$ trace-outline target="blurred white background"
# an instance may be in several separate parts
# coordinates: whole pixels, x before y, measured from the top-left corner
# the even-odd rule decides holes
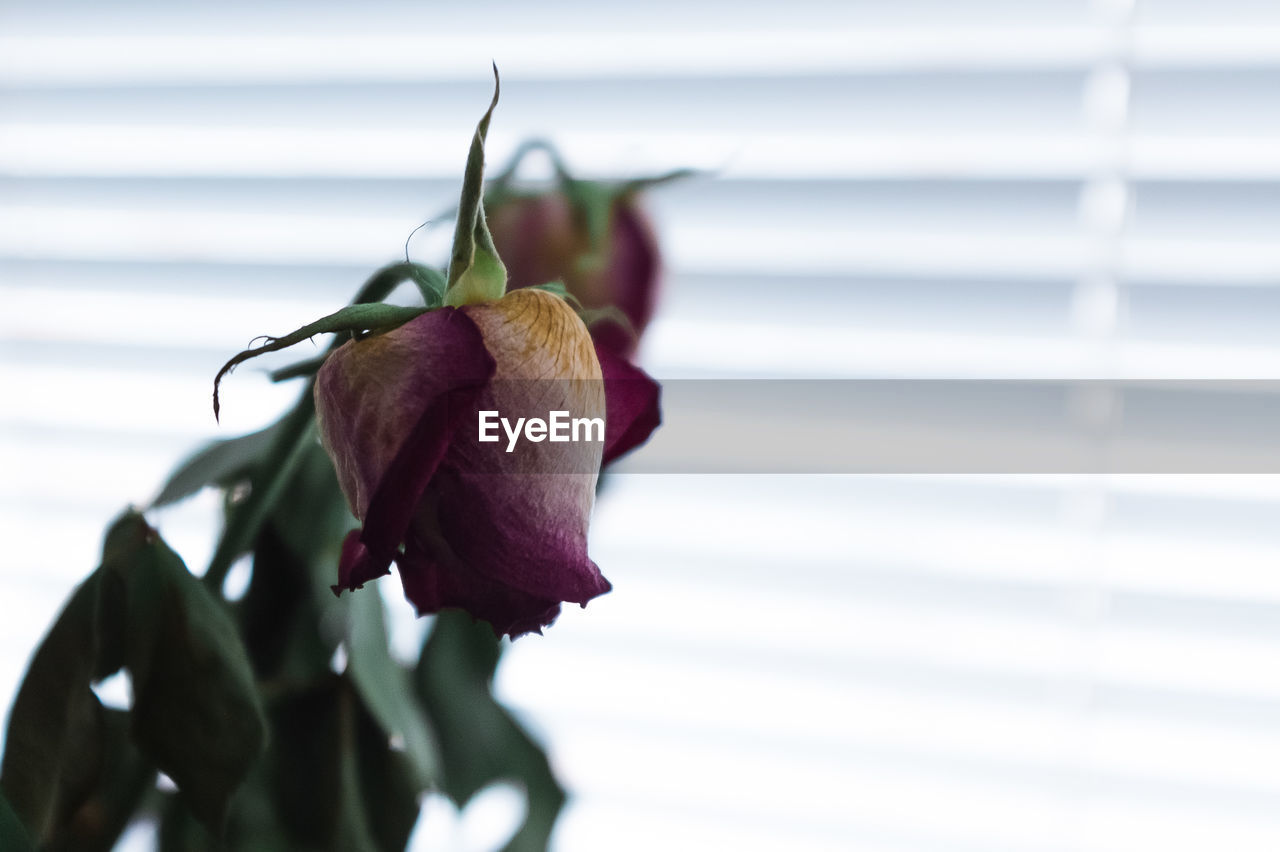
[[[71,587],[95,566],[103,524],[128,502],[146,502],[177,458],[203,438],[240,433],[273,419],[298,393],[244,367],[226,386],[221,430],[208,409],[213,371],[256,334],[285,332],[344,303],[372,269],[399,256],[406,234],[455,198],[470,132],[489,98],[491,57],[503,71],[503,96],[490,136],[494,164],[529,134],[550,136],[584,175],[635,175],[691,165],[717,171],[652,196],[667,255],[666,299],[641,356],[655,376],[1280,378],[1280,14],[1272,0],[1032,0],[739,3],[661,1],[602,10],[594,4],[220,3],[0,1],[0,694],[7,704],[33,646]],[[616,591],[511,649],[499,688],[543,736],[574,798],[557,833],[557,849],[1275,850],[1280,840],[1280,477],[708,477],[634,475],[614,478],[596,510],[593,552]],[[515,816],[499,791],[460,821],[435,798],[416,840],[421,849],[492,848]],[[158,516],[162,530],[197,571],[209,557],[214,501],[206,497]],[[411,612],[394,582],[383,583],[403,646],[412,647]]]

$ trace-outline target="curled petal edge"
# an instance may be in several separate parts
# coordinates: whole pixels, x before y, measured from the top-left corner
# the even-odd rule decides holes
[[[607,347],[597,344],[595,348],[601,366],[606,396],[606,425],[602,467],[644,443],[661,424],[660,385],[642,370],[610,351]]]

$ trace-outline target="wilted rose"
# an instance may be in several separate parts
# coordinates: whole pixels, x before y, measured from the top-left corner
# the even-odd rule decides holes
[[[494,96],[471,141],[447,275],[409,263],[426,303],[419,308],[365,302],[364,294],[351,306],[233,356],[214,378],[214,413],[219,411],[218,383],[239,363],[326,332],[357,334],[330,354],[315,376],[314,396],[320,436],[350,508],[363,525],[345,538],[334,591],[352,590],[398,566],[406,596],[422,615],[454,606],[489,622],[497,635],[537,632],[557,618],[562,601],[584,604],[611,588],[587,553],[587,532],[600,466],[646,440],[659,423],[658,385],[601,341],[594,342],[584,322],[562,295],[538,288],[510,289],[508,272],[487,225],[483,199],[484,140],[499,95],[495,70]],[[656,262],[647,225],[625,204],[615,209],[614,271],[603,278],[566,276],[610,300],[635,282],[609,283],[608,276],[652,275]],[[572,440],[530,432],[520,448],[483,440],[481,411],[517,419],[568,413],[584,423],[603,420],[603,435]],[[555,224],[539,237],[553,247],[564,237]],[[521,248],[511,247],[512,264],[522,261]],[[651,292],[636,304],[651,305]]]
[[[560,187],[540,193],[494,193],[486,207],[495,246],[507,269],[511,290],[558,281],[588,309],[618,308],[632,328],[605,319],[593,324],[590,333],[600,345],[629,358],[654,312],[660,275],[659,245],[651,221],[641,206],[638,191],[613,191],[605,185],[574,181],[572,193]]]
[[[657,384],[592,340],[584,324],[564,300],[543,290],[511,291],[498,301],[432,310],[387,333],[345,343],[328,358],[317,377],[315,395],[321,440],[332,458],[351,510],[364,523],[345,542],[336,589],[354,589],[398,565],[405,594],[421,614],[455,606],[489,622],[498,635],[535,632],[554,621],[564,600],[583,605],[611,588],[587,553],[587,531],[600,465],[646,440],[659,421]],[[606,418],[605,441],[523,442],[514,451],[477,441],[478,414],[482,409],[524,415],[531,411],[568,410],[576,416]]]

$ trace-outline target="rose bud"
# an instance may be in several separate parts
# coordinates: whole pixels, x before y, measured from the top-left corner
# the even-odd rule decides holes
[[[592,325],[591,334],[597,342],[626,358],[631,356],[655,309],[660,265],[658,246],[652,225],[633,194],[618,196],[610,202],[602,245],[593,246],[586,213],[560,190],[538,195],[510,195],[487,210],[496,248],[508,268],[510,289],[518,289],[558,281],[588,309],[597,310],[616,307],[630,324],[629,328],[606,317]]]
[[[507,268],[510,290],[558,282],[589,311],[601,316],[590,328],[594,340],[623,357],[631,357],[654,312],[660,276],[660,254],[655,230],[640,201],[643,189],[688,175],[684,169],[664,176],[612,183],[571,178],[555,150],[546,142],[533,141],[520,147],[505,170],[491,182],[485,197],[486,213],[496,249]],[[553,186],[543,191],[528,191],[512,188],[514,175],[525,155],[538,149],[549,155],[557,177]],[[616,308],[619,318],[612,318],[605,312]]]

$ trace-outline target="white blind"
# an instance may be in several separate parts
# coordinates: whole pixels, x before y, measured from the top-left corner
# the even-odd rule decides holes
[[[0,521],[3,527],[0,693],[11,696],[29,652],[71,586],[95,565],[102,526],[126,501],[144,502],[175,459],[198,439],[250,429],[278,415],[296,394],[244,369],[226,387],[221,432],[208,412],[212,373],[254,335],[291,329],[342,304],[371,269],[398,256],[408,231],[454,199],[469,133],[489,97],[489,59],[503,70],[503,96],[490,137],[493,163],[528,135],[550,136],[586,175],[638,174],[694,165],[715,173],[654,193],[668,264],[664,304],[641,355],[655,376],[1280,378],[1280,7],[1248,1],[794,2],[756,9],[725,2],[632,5],[476,3],[449,9],[389,2],[189,5],[55,2],[0,5]],[[556,836],[557,849],[1268,850],[1280,847],[1280,481],[1275,477],[707,477],[634,475],[614,478],[596,510],[592,551],[616,591],[511,649],[499,688],[546,737],[555,765],[575,795]],[[510,818],[500,797],[459,822],[434,799],[416,840],[422,848],[485,848]],[[215,501],[201,498],[160,516],[162,531],[195,567],[207,561]],[[410,614],[392,580],[383,587],[402,621]],[[429,234],[414,250],[427,260],[438,247]]]

